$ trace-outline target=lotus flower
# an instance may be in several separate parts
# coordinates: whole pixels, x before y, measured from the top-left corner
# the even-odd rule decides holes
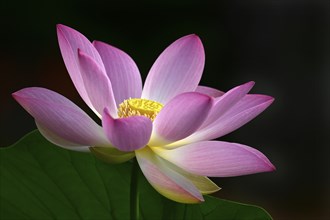
[[[197,203],[203,201],[203,196],[221,189],[207,177],[229,177],[271,171],[275,169],[267,157],[257,150],[245,145],[220,141],[210,141],[233,131],[250,121],[268,107],[274,98],[264,95],[247,94],[255,82],[249,82],[234,88],[225,93],[215,89],[198,85],[202,75],[205,60],[203,46],[198,36],[190,35],[180,38],[164,50],[152,66],[142,89],[142,82],[138,68],[130,56],[118,49],[105,43],[97,41],[91,42],[79,32],[63,25],[58,25],[57,30],[59,45],[66,67],[77,90],[84,101],[102,121],[102,127],[91,119],[88,115],[72,102],[58,93],[42,88],[33,87],[14,92],[13,96],[34,118],[37,126],[42,135],[51,142],[66,149],[81,151],[90,151],[98,157],[109,162],[118,163],[129,160],[135,156],[143,173],[152,186],[164,196],[175,201],[185,203]]]

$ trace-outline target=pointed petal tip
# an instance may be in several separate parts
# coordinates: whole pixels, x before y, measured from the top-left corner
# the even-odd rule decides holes
[[[198,35],[194,33],[192,34],[186,35],[178,39],[177,41],[181,41],[181,42],[189,44],[194,44],[198,46],[195,48],[200,48],[202,51],[204,55],[204,47],[202,41]]]
[[[62,29],[60,28],[65,27],[65,25],[58,23],[60,24],[56,24],[56,28],[58,29]]]
[[[182,37],[183,38],[199,38],[199,36],[195,33],[190,33],[192,34],[188,34]]]
[[[265,102],[264,103],[267,107],[271,105],[275,100],[275,98],[270,96],[265,95]]]
[[[65,25],[62,24],[56,24],[56,30],[58,31]]]
[[[248,92],[254,87],[255,83],[254,81],[250,81],[248,82],[247,82],[241,85],[236,87],[236,88],[241,87],[242,88],[246,88],[244,89]]]
[[[274,97],[266,95],[259,94],[255,94],[253,95],[263,96],[265,98],[265,102],[269,102],[270,105],[275,99]],[[256,81],[251,81],[247,82],[241,86],[246,86],[247,89],[250,90],[253,88],[256,83],[254,82]]]
[[[17,92],[13,92],[11,95],[15,100],[18,95],[18,92],[20,91],[15,91]]]
[[[186,36],[188,39],[191,39],[195,41],[203,48],[202,40],[201,39],[197,34],[194,33]]]
[[[251,100],[249,101],[253,101],[253,99],[259,100],[258,105],[262,105],[269,104],[267,105],[273,104],[271,103],[275,101],[275,98],[271,96],[262,94],[247,94],[247,97],[250,97]]]
[[[244,84],[247,85],[251,86],[251,88],[255,85],[255,81],[250,81]]]
[[[19,98],[18,91],[11,94],[11,95],[15,101],[19,102]]]
[[[65,25],[61,24],[56,24],[56,29],[58,37],[61,37],[59,36],[63,35],[63,30],[67,29],[71,29],[71,28]]]
[[[60,31],[66,29],[70,30],[74,30],[74,29],[66,25],[58,23],[57,25],[56,23],[56,27],[57,31]]]
[[[276,171],[277,169],[270,161],[268,164],[269,168],[269,172]]]
[[[24,96],[24,95],[28,95],[29,91],[36,89],[38,87],[26,87],[28,88],[24,88],[12,93],[13,94],[11,94],[14,99],[19,102],[19,100],[20,100],[25,97]]]
[[[264,167],[259,170],[256,172],[255,173],[271,172],[272,172],[276,171],[276,167],[270,162],[268,161],[264,161]]]
[[[267,172],[271,172],[276,170],[276,168],[270,161],[267,156],[258,150],[251,147],[239,144],[238,145],[244,148],[251,153],[255,155],[258,159],[257,163],[258,165],[255,173]],[[252,172],[251,174],[253,174]]]
[[[203,196],[200,198],[196,198],[198,199],[196,203],[199,204],[197,203],[201,203],[205,202],[205,200]]]
[[[272,170],[270,171],[277,171],[277,169],[272,163]]]
[[[254,173],[268,172],[271,172],[276,171],[276,168],[265,155],[260,152],[259,151],[260,155],[256,154],[260,160],[260,165],[258,171]]]
[[[22,99],[21,95],[22,91],[20,90],[18,91],[17,91],[11,94],[13,98],[13,99],[19,103],[20,103]]]
[[[275,98],[270,96],[269,97],[268,95],[270,104],[275,101]]]
[[[48,91],[50,90],[40,87],[25,87],[27,88],[23,88],[11,94],[12,96],[16,101],[23,100],[26,98],[33,98],[36,96],[33,94],[37,93],[41,93],[40,94],[44,92],[44,91]]]
[[[188,35],[185,37],[193,38],[197,40],[200,40],[200,38],[197,34],[193,33]]]

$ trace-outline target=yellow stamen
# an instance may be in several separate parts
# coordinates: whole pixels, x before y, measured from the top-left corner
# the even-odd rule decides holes
[[[118,115],[121,119],[122,118],[133,116],[145,116],[149,118],[153,121],[157,115],[163,107],[163,105],[162,104],[155,101],[150,100],[146,99],[132,98],[134,99],[130,99],[124,100],[119,106],[118,111]]]

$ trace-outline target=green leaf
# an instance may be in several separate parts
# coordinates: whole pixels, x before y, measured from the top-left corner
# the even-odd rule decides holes
[[[0,149],[0,219],[40,219],[44,220],[51,219],[95,219],[99,220],[106,219],[129,219],[130,177],[132,166],[130,162],[119,164],[109,164],[97,159],[90,154],[65,150],[50,143],[42,137],[38,131],[33,131],[11,147]],[[259,219],[271,219],[268,213],[261,208],[219,199],[209,196],[205,196],[205,202],[197,205],[180,204],[166,199],[154,190],[142,175],[139,175],[140,214],[142,219],[148,220],[167,219]]]

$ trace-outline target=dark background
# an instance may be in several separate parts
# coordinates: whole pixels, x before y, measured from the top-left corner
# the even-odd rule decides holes
[[[1,100],[0,117],[0,146],[10,145],[35,127],[33,120],[11,97],[11,93],[24,87],[39,86],[55,90],[72,100],[85,110],[91,113],[78,95],[67,73],[58,48],[55,25],[60,22],[81,31],[90,39],[97,39],[109,43],[122,49],[132,56],[139,68],[144,79],[154,61],[164,48],[183,35],[195,33],[201,37],[206,51],[206,66],[201,84],[211,86],[224,91],[242,83],[252,80],[257,83],[251,93],[261,93],[270,95],[276,98],[274,104],[257,118],[240,129],[220,139],[242,143],[255,147],[267,155],[277,168],[277,172],[260,174],[231,178],[218,178],[214,180],[223,188],[217,195],[222,198],[263,206],[276,219],[325,219],[329,216],[330,200],[329,137],[325,134],[329,129],[330,66],[329,61],[330,22],[328,1],[293,1],[285,0],[215,1],[147,1],[131,3],[127,1],[69,1],[65,0],[49,1],[24,1],[2,0],[1,5],[0,95]]]

